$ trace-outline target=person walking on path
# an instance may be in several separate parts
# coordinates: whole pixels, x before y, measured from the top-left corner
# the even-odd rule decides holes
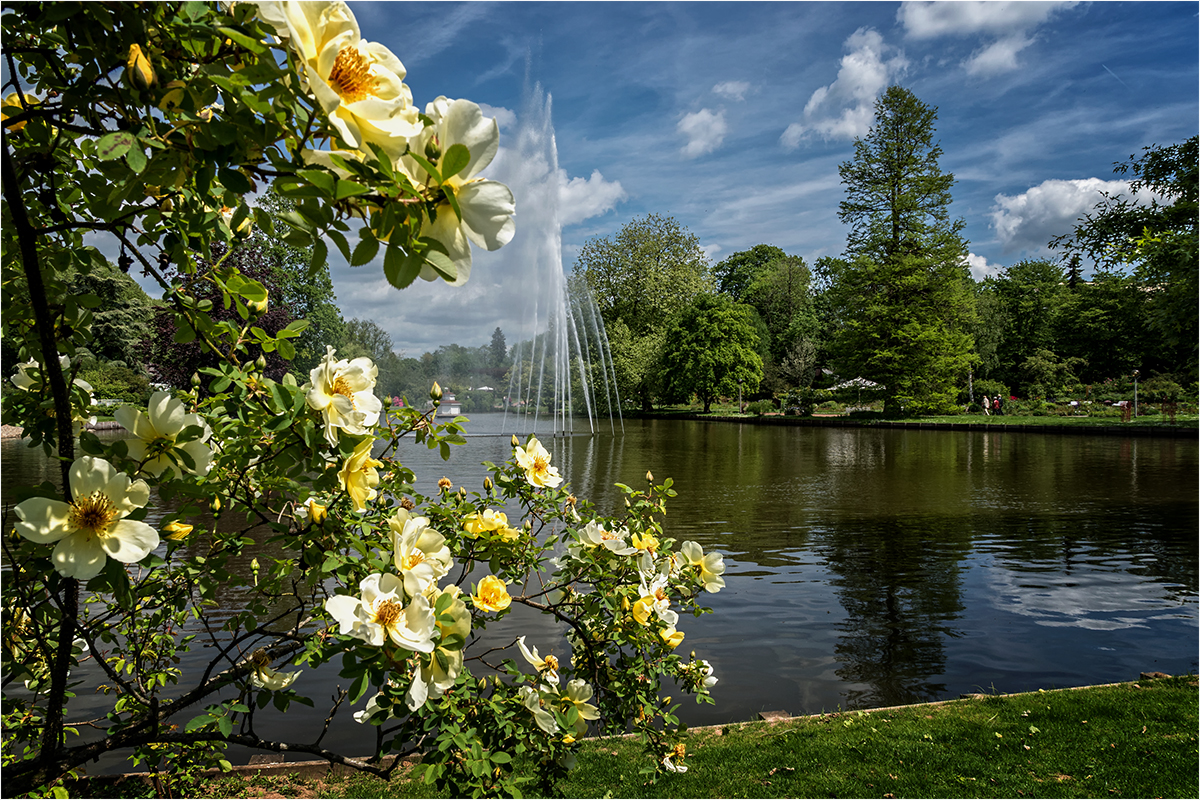
[[[984,395],[982,399],[982,405],[983,411],[985,415],[990,415],[990,411],[989,409],[990,403],[988,395]]]

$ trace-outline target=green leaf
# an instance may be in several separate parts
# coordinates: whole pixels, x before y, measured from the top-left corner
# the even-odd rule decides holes
[[[252,37],[238,29],[225,26],[217,26],[217,31],[225,37],[255,53],[261,53],[265,51],[266,47],[265,43]]]
[[[288,361],[294,360],[296,353],[295,347],[288,340],[279,340],[276,345],[279,355],[283,358]]]
[[[390,284],[399,289],[403,289],[410,285],[419,275],[423,259],[412,254],[406,254],[401,248],[389,244],[385,251],[384,264],[384,273]]]
[[[231,281],[230,289],[248,301],[260,303],[267,300],[268,296],[268,292],[265,286],[256,280],[246,279],[235,289],[234,289]]]
[[[140,143],[135,146],[131,147],[125,155],[126,162],[132,171],[136,174],[141,174],[146,167],[147,161],[145,154],[140,145]]]
[[[307,170],[298,170],[297,175],[306,180],[311,184],[320,190],[326,195],[331,196],[335,194],[337,179],[333,174],[322,170],[311,169]]]
[[[337,179],[335,188],[334,199],[339,200],[366,193],[371,191],[371,187],[360,184],[353,181],[342,179]]]
[[[224,736],[228,737],[232,732],[233,727],[232,720],[227,716],[221,716],[216,719],[220,731]]]
[[[439,241],[423,236],[419,241],[428,248],[425,254],[425,260],[445,281],[453,283],[457,278],[457,267],[451,259],[444,245]]]
[[[490,756],[490,760],[495,763],[509,763],[513,760],[507,752],[499,751],[491,754]]]
[[[349,261],[351,266],[362,266],[371,262],[377,255],[379,248],[379,240],[372,234],[368,228],[365,227],[361,229],[359,243],[355,248]]]
[[[175,343],[184,344],[192,342],[196,337],[195,331],[193,330],[191,326],[183,325],[178,328],[175,333],[173,339]]]
[[[439,163],[443,182],[453,176],[456,175],[470,163],[470,156],[469,149],[461,143],[451,145],[443,155]]]
[[[436,183],[440,185],[443,181],[439,170],[421,155],[411,150],[406,154],[415,161],[428,173],[433,177]]]
[[[211,724],[216,718],[214,715],[206,713],[198,716],[189,721],[185,727],[185,732],[192,732]]]
[[[365,694],[369,684],[368,683],[366,673],[358,677],[352,686],[350,692],[350,703],[354,704]]]
[[[346,237],[339,231],[330,229],[327,233],[328,237],[333,240],[339,251],[348,262],[352,255]]]
[[[327,260],[328,254],[328,247],[323,240],[318,238],[313,240],[312,247],[312,252],[308,269],[309,275],[312,276],[324,266]]]
[[[310,321],[306,319],[298,319],[292,321],[283,329],[278,334],[279,338],[292,338],[298,336],[310,326]]]
[[[217,174],[219,180],[224,187],[240,195],[251,192],[252,188],[250,182],[247,177],[238,170],[227,168],[220,168]]]
[[[126,155],[136,142],[136,138],[129,131],[117,131],[104,136],[96,143],[96,156],[103,161],[114,160]]]

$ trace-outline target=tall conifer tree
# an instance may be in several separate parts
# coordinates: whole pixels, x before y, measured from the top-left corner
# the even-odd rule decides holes
[[[844,377],[859,375],[886,385],[885,407],[889,412],[928,413],[947,410],[955,404],[958,380],[964,381],[975,359],[969,325],[974,315],[974,296],[968,291],[967,244],[961,236],[963,221],[949,218],[953,174],[941,172],[938,162],[942,149],[933,141],[937,111],[901,87],[892,86],[876,103],[876,119],[868,135],[855,141],[855,158],[840,165],[839,172],[846,189],[846,199],[840,204],[839,218],[850,227],[845,259],[832,262],[831,291],[841,314],[833,351]]]

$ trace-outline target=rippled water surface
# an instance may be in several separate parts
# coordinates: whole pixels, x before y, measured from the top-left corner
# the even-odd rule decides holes
[[[646,472],[674,478],[678,497],[668,506],[667,533],[725,553],[727,588],[706,598],[716,614],[679,622],[687,636],[682,647],[712,661],[720,681],[713,690],[716,706],[685,704],[680,714],[690,725],[745,720],[762,710],[786,710],[793,714],[933,700],[981,690],[1006,692],[1134,679],[1142,671],[1184,672],[1197,670],[1198,463],[1196,439],[1147,439],[1074,435],[785,427],[655,420],[625,420],[623,435],[577,436],[545,442],[577,495],[594,499],[602,513],[613,513],[620,499],[613,482],[641,486]],[[482,485],[484,460],[504,461],[512,449],[500,415],[480,415],[468,425],[469,441],[446,463],[423,447],[407,446],[401,455],[418,476],[418,489],[430,494],[443,474],[472,489]],[[40,459],[11,441],[4,442],[4,490],[42,468]],[[515,614],[488,634],[531,634],[554,651],[552,624]],[[335,673],[305,673],[295,688],[320,702],[334,692]],[[327,744],[353,751],[369,749],[361,728],[347,721],[332,730]],[[316,725],[325,714],[294,706],[288,720],[259,730],[265,735]]]

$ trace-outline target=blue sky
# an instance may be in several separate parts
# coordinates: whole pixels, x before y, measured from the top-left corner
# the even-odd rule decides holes
[[[1200,124],[1197,2],[534,3],[350,2],[365,38],[388,46],[404,63],[415,103],[422,108],[438,95],[475,100],[500,122],[501,151],[484,175],[510,184],[518,201],[514,241],[494,254],[475,250],[473,276],[464,288],[422,282],[402,292],[387,286],[380,263],[351,269],[331,247],[331,272],[343,315],[377,321],[409,357],[451,342],[469,346],[485,345],[498,325],[512,344],[544,324],[546,303],[587,238],[612,235],[634,218],[651,212],[673,216],[697,236],[713,262],[762,242],[807,259],[841,254],[847,232],[836,216],[843,193],[837,166],[852,157],[854,138],[868,133],[875,101],[888,85],[900,84],[937,109],[942,170],[955,174],[952,214],[964,220],[972,271],[979,278],[1027,257],[1048,256],[1046,244],[1096,203],[1102,190],[1121,191],[1126,185],[1111,167],[1148,145],[1176,143],[1196,134]]]
[[[651,212],[674,216],[697,236],[714,263],[735,252],[766,242],[809,260],[842,253],[846,231],[835,215],[844,194],[836,168],[853,154],[853,140],[869,129],[874,101],[887,86],[899,83],[939,110],[937,137],[943,149],[942,168],[955,174],[953,214],[964,219],[974,275],[982,276],[1024,258],[1049,254],[1044,245],[1094,204],[1101,189],[1120,189],[1111,166],[1150,144],[1176,143],[1198,132],[1197,3],[883,3],[350,3],[366,38],[387,44],[403,62],[418,106],[440,95],[473,99],[500,120],[502,150],[490,173],[517,192],[517,234],[547,235],[537,202],[522,203],[527,160],[510,158],[519,126],[545,110],[524,111],[533,83],[550,95],[558,170],[552,179],[542,164],[542,180],[556,184],[564,269],[570,270],[584,241],[613,234],[633,218]],[[389,331],[398,348],[413,356],[451,340],[470,347],[486,343],[498,324],[512,343],[529,312],[520,303],[542,279],[530,272],[519,246],[476,254],[471,283],[457,290],[438,284],[390,291],[375,266],[353,270],[334,262],[335,286],[346,317],[370,317]]]

